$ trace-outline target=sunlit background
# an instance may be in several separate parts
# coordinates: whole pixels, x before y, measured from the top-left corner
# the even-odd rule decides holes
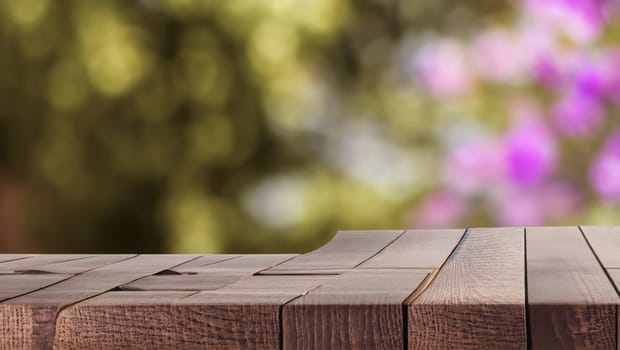
[[[446,1],[442,0],[140,0],[0,0],[0,251],[272,252],[305,251],[323,245],[337,229],[354,229],[620,223],[620,15],[611,0]]]

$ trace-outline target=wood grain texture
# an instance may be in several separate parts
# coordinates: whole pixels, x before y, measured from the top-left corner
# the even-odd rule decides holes
[[[199,266],[182,266],[175,268],[175,270],[184,273],[215,273],[228,272],[254,274],[287,261],[298,256],[298,254],[247,254],[215,263]]]
[[[179,255],[141,255],[134,258],[98,268],[75,276],[46,288],[12,299],[3,302],[0,306],[0,332],[3,336],[0,340],[0,349],[13,349],[18,347],[44,349],[50,349],[52,345],[57,313],[65,307],[72,304],[105,292],[117,286],[177,265],[195,258],[195,256]]]
[[[205,267],[209,265],[228,260],[237,258],[241,255],[217,254],[209,254],[205,255],[201,255],[200,257],[174,267],[168,270],[174,273],[190,273],[197,269]]]
[[[611,349],[616,347],[616,322],[617,314],[616,305],[620,301],[611,283],[577,227],[535,227],[526,229],[527,254],[528,312],[532,349],[586,348],[607,348]]]
[[[359,268],[380,268],[384,269],[397,268],[426,268],[431,269],[440,267],[448,257],[464,234],[465,229],[444,229],[442,230],[408,230],[402,235],[379,253],[359,266]]]
[[[134,291],[190,291],[211,290],[219,288],[248,276],[249,274],[241,272],[240,273],[222,272],[220,273],[205,273],[190,275],[158,275],[148,276],[132,282],[120,286],[117,288],[121,290]]]
[[[312,273],[308,270],[327,270],[352,269],[378,253],[402,234],[405,231],[399,230],[386,230],[384,231],[339,231],[332,240],[320,248],[311,252],[301,255],[267,270],[269,273],[274,274],[279,272],[283,274],[295,274],[299,271],[304,271],[305,274]]]
[[[145,348],[222,349],[280,349],[280,329],[279,312],[282,304],[305,293],[332,277],[326,276],[252,276],[215,291],[202,292],[190,295],[185,292],[110,292],[69,307],[59,314],[54,347],[66,349],[104,348],[109,349]]]
[[[12,274],[18,271],[35,270],[39,267],[55,263],[72,261],[87,258],[94,255],[70,254],[50,254],[48,255],[36,255],[21,259],[13,260],[0,263],[0,274]]]
[[[396,269],[388,270],[372,269],[374,270],[356,270],[346,273],[326,282],[316,289],[284,306],[283,311],[283,321],[284,349],[401,349],[405,346],[402,302],[418,287],[431,270]]]
[[[16,274],[14,275],[0,275],[0,301],[1,301],[20,296],[62,281],[73,276],[69,274],[44,274],[32,275]]]
[[[65,261],[54,262],[46,264],[40,264],[35,266],[23,267],[19,267],[15,269],[15,272],[20,273],[44,273],[67,274],[77,274],[102,266],[128,259],[137,256],[134,254],[118,254],[116,255],[98,255]]]
[[[171,270],[182,273],[178,275],[171,275],[169,274],[148,276],[119,287],[122,290],[163,291],[169,290],[186,291],[214,290],[241,279],[249,276],[262,270],[288,260],[296,256],[295,254],[249,254],[209,264],[197,266],[178,266]]]
[[[581,226],[581,229],[597,256],[605,268],[620,268],[620,226]]]
[[[33,254],[0,254],[0,263],[9,261],[22,259],[27,258],[33,256]]]
[[[522,228],[469,229],[461,242],[425,291],[407,305],[408,313],[408,349],[526,349],[525,273],[524,232]]]

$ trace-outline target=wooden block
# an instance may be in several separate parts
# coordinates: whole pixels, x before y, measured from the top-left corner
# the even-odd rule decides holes
[[[48,349],[52,347],[56,317],[58,312],[65,307],[78,302],[105,292],[118,286],[148,275],[173,267],[196,257],[184,255],[141,255],[134,258],[101,267],[75,276],[53,285],[19,297],[5,301],[0,306],[0,335],[0,349],[4,348],[11,349],[17,347]]]
[[[605,268],[620,268],[620,226],[581,226],[582,231],[598,258]]]
[[[324,276],[252,276],[216,290],[189,295],[183,292],[110,292],[74,305],[62,311],[59,315],[54,346],[62,349],[117,348],[246,349],[280,349],[280,322],[279,317],[281,305],[307,292],[332,277]]]
[[[128,259],[137,256],[134,254],[119,254],[115,255],[97,255],[83,258],[57,262],[34,266],[31,266],[27,268],[21,267],[16,269],[16,272],[21,273],[46,273],[69,274],[77,274],[102,266]]]
[[[465,233],[465,229],[445,229],[443,230],[408,230],[402,235],[379,253],[359,266],[359,268],[379,268],[383,269],[398,268],[423,268],[432,269],[440,267],[451,253]]]
[[[59,282],[71,277],[73,275],[65,274],[42,274],[32,275],[16,274],[14,275],[0,275],[0,301],[1,301],[20,296]]]
[[[269,269],[269,273],[295,274],[299,269],[306,272],[303,274],[313,273],[309,270],[328,270],[351,269],[356,267],[375,255],[401,235],[405,231],[399,230],[389,230],[385,231],[339,231],[333,239],[321,248],[299,256]]]
[[[467,230],[463,239],[427,288],[413,300],[407,302],[408,314],[408,349],[523,349],[527,347],[526,332],[524,231],[522,228],[476,228]]]
[[[316,289],[284,306],[283,313],[284,349],[402,349],[404,345],[403,302],[418,286],[431,271],[420,269],[416,270],[410,269],[384,270],[374,269],[372,270],[356,270],[341,275],[326,282]]]
[[[93,255],[69,254],[50,254],[48,255],[36,255],[22,259],[13,260],[1,263],[0,264],[0,274],[12,274],[18,271],[35,270],[39,267],[42,266],[54,263],[72,261],[90,257]]]
[[[616,306],[620,301],[611,283],[577,227],[535,227],[526,229],[527,261],[528,318],[530,325],[531,349],[582,348],[611,349],[616,347],[616,323],[617,313]]]

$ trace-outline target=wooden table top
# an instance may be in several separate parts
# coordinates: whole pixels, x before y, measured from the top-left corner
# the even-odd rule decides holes
[[[224,349],[234,348],[287,349],[404,349],[462,349],[475,348],[506,349],[617,348],[620,269],[620,227],[582,227],[485,228],[432,230],[340,231],[327,245],[306,254],[214,255],[60,255],[0,254],[0,349],[34,348],[39,349],[143,348]]]

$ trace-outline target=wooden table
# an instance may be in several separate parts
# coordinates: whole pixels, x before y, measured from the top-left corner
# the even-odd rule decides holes
[[[36,348],[43,349],[147,348],[220,349],[230,348],[293,349],[363,348],[372,349],[458,349],[479,348],[506,349],[617,348],[619,298],[616,286],[620,281],[620,227],[533,227],[529,228],[486,228],[435,230],[342,231],[321,248],[303,255],[62,255],[0,254],[0,349]]]

